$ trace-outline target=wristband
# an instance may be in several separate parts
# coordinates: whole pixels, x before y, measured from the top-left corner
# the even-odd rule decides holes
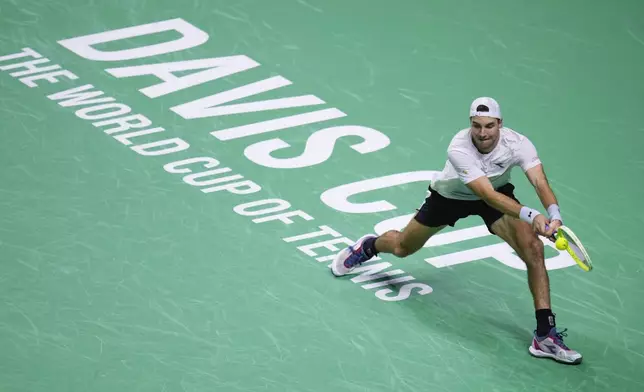
[[[530,224],[532,224],[533,221],[536,216],[541,214],[540,212],[531,208],[524,206],[523,206],[520,211],[520,219]]]
[[[547,210],[549,215],[550,220],[558,220],[562,221],[562,220],[559,207],[557,204],[553,204],[549,206]]]

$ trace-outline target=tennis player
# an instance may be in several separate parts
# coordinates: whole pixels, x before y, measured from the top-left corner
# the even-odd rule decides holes
[[[392,254],[401,258],[409,256],[422,248],[429,238],[448,225],[453,227],[458,220],[473,215],[480,216],[491,233],[501,238],[513,248],[527,266],[528,282],[535,308],[536,328],[529,351],[533,356],[551,358],[562,363],[577,364],[582,362],[582,355],[564,345],[565,330],[560,332],[556,328],[555,317],[551,309],[549,279],[544,260],[544,245],[537,235],[552,238],[558,227],[563,224],[556,197],[550,187],[535,147],[527,137],[504,126],[500,106],[493,98],[482,97],[474,100],[470,108],[470,127],[459,131],[453,138],[447,150],[447,160],[443,170],[429,185],[429,195],[414,217],[402,231],[392,230],[379,236],[365,235],[354,244],[339,252],[332,263],[331,268],[334,275],[342,276],[380,253]],[[548,218],[537,210],[521,204],[514,195],[510,175],[514,166],[520,167],[534,187],[539,198],[548,213]]]

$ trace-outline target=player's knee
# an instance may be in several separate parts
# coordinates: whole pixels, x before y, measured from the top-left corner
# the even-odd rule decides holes
[[[529,253],[532,257],[529,258],[531,262],[542,263],[544,258],[544,243],[535,236],[532,236],[529,240],[527,245],[527,249]]]

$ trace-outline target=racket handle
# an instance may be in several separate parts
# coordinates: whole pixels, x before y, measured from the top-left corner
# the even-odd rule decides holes
[[[556,233],[553,233],[551,237],[547,237],[549,238],[553,241],[556,241]],[[545,226],[546,231],[547,230],[549,230],[549,226],[547,223]]]

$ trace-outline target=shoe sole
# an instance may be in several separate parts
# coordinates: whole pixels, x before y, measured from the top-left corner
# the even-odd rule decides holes
[[[559,363],[571,365],[577,365],[582,363],[582,361],[583,357],[581,357],[572,361],[567,361],[555,356],[555,355],[544,352],[540,350],[536,350],[531,344],[529,347],[529,351],[531,355],[537,358],[548,358],[553,360]]]
[[[340,277],[346,275],[342,273],[340,273],[336,268],[336,264],[340,261],[338,260],[343,260],[347,258],[351,251],[350,252],[349,248],[345,248],[337,254],[334,260],[332,261],[331,266],[331,270],[332,274],[336,277]]]

